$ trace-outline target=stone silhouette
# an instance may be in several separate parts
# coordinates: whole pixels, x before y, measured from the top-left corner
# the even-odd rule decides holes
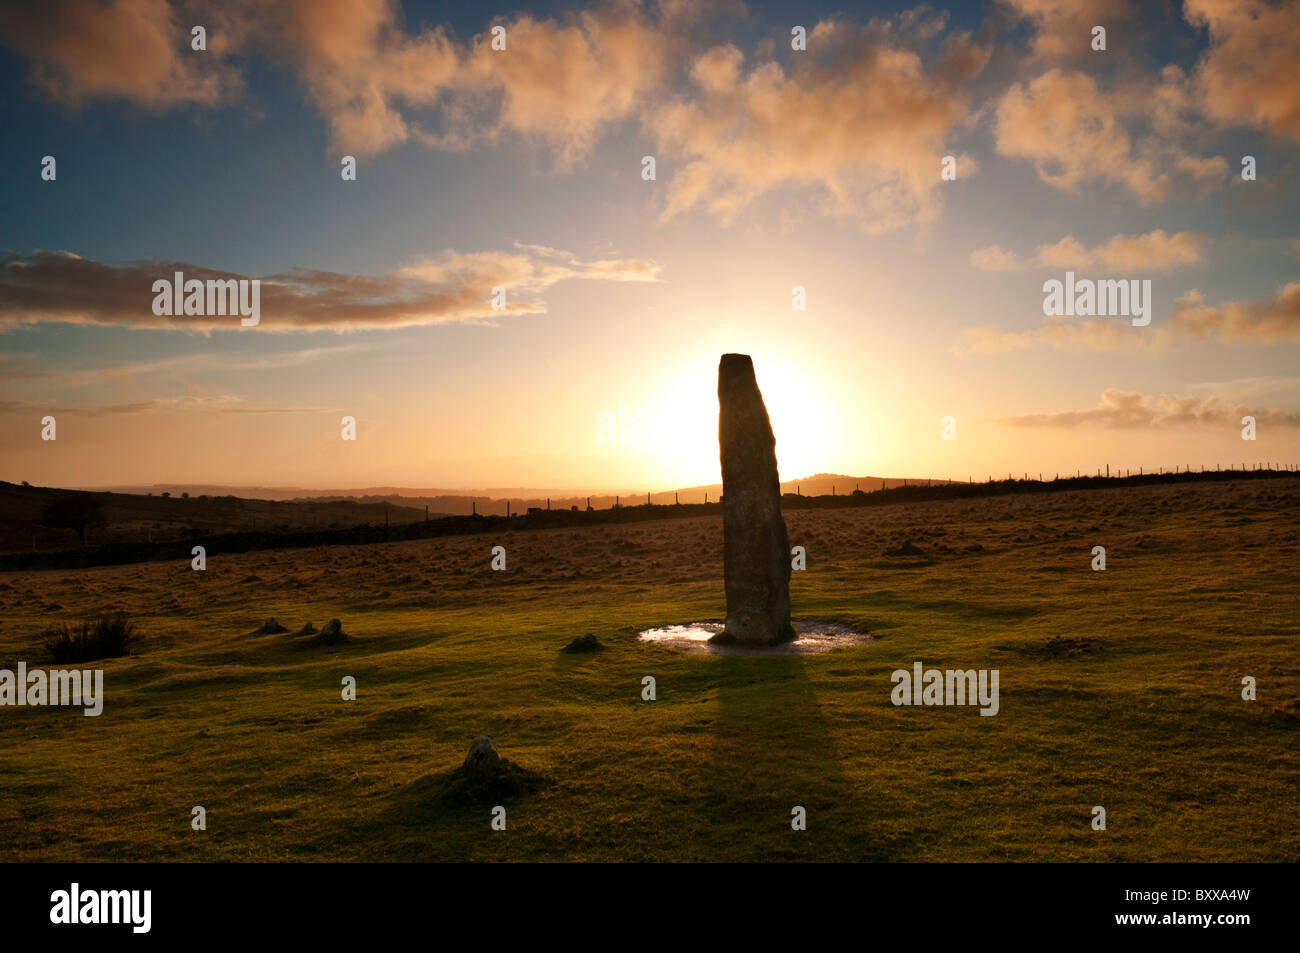
[[[745,645],[773,645],[793,639],[789,599],[790,555],[787,531],[780,509],[780,489],[773,432],[749,355],[723,354],[719,366],[718,393],[720,407],[719,436],[723,489],[724,567],[727,613],[724,631],[715,636],[712,641]]]
[[[474,741],[463,763],[463,768],[466,772],[482,774],[490,774],[500,770],[501,760],[491,740],[485,736],[481,736]]]
[[[593,633],[587,633],[571,640],[561,651],[568,653],[573,653],[594,652],[602,650],[604,647],[599,641],[597,636]]]
[[[459,768],[428,777],[417,783],[416,790],[423,795],[431,795],[434,800],[448,803],[499,804],[507,798],[528,793],[546,785],[549,781],[546,777],[500,756],[491,740],[485,736],[480,736],[473,742],[463,763]]]
[[[341,621],[337,619],[330,619],[322,628],[319,633],[302,644],[311,646],[328,645],[337,645],[349,641],[349,636],[342,630]]]
[[[256,635],[279,634],[288,630],[277,622],[276,617],[271,617],[258,629],[251,634]]]

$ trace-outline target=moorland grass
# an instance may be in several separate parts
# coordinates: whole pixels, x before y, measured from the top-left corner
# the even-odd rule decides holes
[[[1297,700],[1300,696],[1300,482],[1281,480],[1104,490],[786,514],[792,543],[806,546],[809,567],[792,578],[793,614],[869,629],[880,641],[816,656],[695,656],[636,642],[638,629],[722,618],[721,527],[717,518],[234,555],[209,554],[205,573],[170,563],[0,575],[0,668],[45,663],[39,636],[54,619],[128,610],[142,635],[130,657],[105,660],[105,712],[89,719],[78,709],[0,708],[0,858],[11,860],[1040,860],[1300,860]],[[890,673],[919,659],[928,667],[1000,670],[1000,714],[981,718],[977,708],[893,707]],[[479,735],[543,783],[507,798],[508,830],[491,831],[489,806],[447,796],[446,778]],[[340,617],[351,641],[326,647],[290,633]],[[583,632],[596,633],[605,650],[578,655],[558,651]],[[284,621],[288,634],[246,635],[269,615]],[[489,570],[493,545],[508,547],[508,571]],[[1107,571],[1091,572],[1092,546],[1107,546]],[[208,830],[190,830],[192,806],[206,807]],[[790,830],[794,805],[807,808],[808,830]],[[1242,677],[1258,679],[1258,700],[1242,701]],[[1093,806],[1106,807],[1108,830],[1091,830]],[[909,538],[924,556],[886,557]],[[341,699],[343,677],[356,678],[356,701]],[[642,701],[644,677],[655,678],[656,701]]]

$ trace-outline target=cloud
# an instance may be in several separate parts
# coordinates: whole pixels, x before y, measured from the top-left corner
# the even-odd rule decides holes
[[[638,7],[625,4],[599,7],[573,14],[569,21],[539,20],[525,14],[505,23],[508,52],[492,51],[489,36],[478,37],[469,58],[468,70],[479,90],[500,91],[500,104],[494,131],[508,131],[545,141],[557,155],[561,168],[570,167],[590,150],[602,126],[633,116],[662,82],[668,65],[669,35],[646,20]]]
[[[460,253],[449,249],[439,256],[378,277],[300,270],[261,278],[260,328],[272,331],[359,330],[470,322],[518,314],[544,313],[547,307],[539,295],[559,281],[658,282],[660,267],[651,261],[632,259],[582,260],[554,249],[554,255],[541,256],[522,245],[513,252]],[[25,256],[13,253],[0,257],[0,329],[50,322],[191,330],[201,332],[240,328],[239,317],[171,317],[153,315],[153,282],[182,271],[186,280],[238,280],[247,276],[184,263],[141,261],[115,267],[66,252],[37,251]],[[498,285],[506,288],[506,307],[501,312],[491,309],[492,289]]]
[[[1096,320],[1082,320],[1071,323],[1054,318],[1040,327],[1025,331],[1007,331],[994,326],[982,326],[966,329],[956,350],[963,353],[990,354],[1044,349],[1068,352],[1096,352],[1116,350],[1160,350],[1168,341],[1152,328],[1133,328],[1130,323]]]
[[[1254,415],[1259,425],[1300,427],[1300,414],[1278,410],[1251,411],[1246,405],[1225,406],[1216,398],[1181,397],[1164,395],[1153,396],[1110,388],[1104,391],[1097,406],[1088,409],[1005,417],[999,422],[1016,427],[1068,429],[1078,427],[1093,427],[1107,429],[1161,429],[1192,426],[1220,427],[1239,426],[1244,415]]]
[[[0,387],[13,382],[54,381],[63,389],[86,387],[104,383],[133,383],[140,377],[165,376],[188,378],[199,374],[222,373],[263,373],[300,367],[337,357],[355,354],[370,348],[359,345],[334,346],[300,349],[256,356],[240,354],[218,354],[207,351],[91,367],[42,367],[37,364],[38,355],[29,353],[0,354]]]
[[[627,259],[580,260],[568,252],[543,246],[515,243],[516,253],[487,252],[464,254],[448,250],[439,257],[402,268],[394,274],[401,279],[411,279],[437,286],[463,286],[484,287],[486,282],[529,293],[540,292],[561,281],[582,280],[657,282],[660,267],[651,261]]]
[[[987,272],[1000,272],[1022,270],[1028,267],[1028,263],[1017,256],[1014,252],[1004,249],[997,245],[977,249],[970,254],[971,264],[979,270]]]
[[[1191,26],[1209,28],[1210,46],[1198,63],[1195,75],[1201,105],[1207,117],[1224,126],[1249,126],[1300,143],[1300,88],[1295,79],[1295,68],[1300,59],[1300,5],[1293,3],[1266,3],[1261,0],[1186,0],[1184,15]]]
[[[1094,55],[1091,45],[1093,26],[1100,25],[1107,27],[1109,47],[1113,27],[1129,18],[1133,9],[1121,0],[1004,0],[1005,7],[1032,24],[1031,53],[1034,60],[1047,60],[1056,63],[1080,60]]]
[[[1176,191],[1205,193],[1224,186],[1229,178],[1229,162],[1222,156],[1199,155],[1190,147],[1204,131],[1192,82],[1177,65],[1168,65],[1152,76],[1130,68],[1103,88],[1089,72],[1055,68],[1025,83],[1015,83],[996,101],[994,134],[997,150],[1004,156],[1031,161],[1042,181],[1072,193],[1091,183],[1115,184],[1129,191],[1145,204],[1162,201]]]
[[[1283,285],[1269,301],[1226,302],[1218,306],[1207,305],[1201,292],[1193,289],[1177,299],[1169,322],[1169,330],[1178,336],[1200,341],[1211,340],[1226,343],[1260,343],[1267,344],[1300,341],[1300,281]]]
[[[1039,245],[1033,257],[1023,258],[996,245],[976,250],[971,255],[971,263],[981,271],[994,272],[1024,270],[1029,268],[1062,269],[1104,268],[1114,272],[1146,272],[1170,270],[1203,263],[1202,248],[1207,238],[1199,233],[1182,232],[1170,236],[1161,228],[1148,233],[1129,236],[1117,235],[1100,245],[1090,249],[1069,235],[1052,244]]]
[[[1223,381],[1197,383],[1190,385],[1192,391],[1216,395],[1221,399],[1250,402],[1268,398],[1283,398],[1285,402],[1300,406],[1300,377],[1261,376]]]
[[[376,153],[407,140],[413,133],[402,107],[428,107],[437,104],[463,68],[460,54],[441,26],[411,37],[397,26],[398,5],[387,0],[277,0],[261,11],[244,9],[244,17],[260,19],[268,25],[261,40],[270,52],[283,51],[296,69],[305,88],[328,122],[336,150],[354,154]],[[440,142],[445,146],[457,146],[453,136]]]
[[[28,60],[30,81],[49,98],[72,105],[115,99],[154,111],[223,105],[243,94],[242,70],[259,60],[290,71],[329,127],[332,151],[367,156],[413,142],[435,150],[459,151],[512,138],[542,145],[562,171],[576,167],[608,130],[624,122],[658,143],[659,177],[666,179],[664,220],[701,208],[727,223],[758,198],[782,188],[807,189],[822,214],[858,219],[866,232],[879,233],[938,217],[944,192],[934,167],[989,106],[999,154],[1031,162],[1041,180],[1071,192],[1096,182],[1123,187],[1144,203],[1163,201],[1185,182],[1204,192],[1230,180],[1228,160],[1187,150],[1208,117],[1224,125],[1245,124],[1300,141],[1300,95],[1288,72],[1298,57],[1300,8],[1254,0],[1187,0],[1187,23],[1208,28],[1211,44],[1191,77],[1172,64],[1153,77],[1129,60],[1099,87],[1089,42],[1093,24],[1110,26],[1114,43],[1139,33],[1134,6],[1118,0],[1004,0],[975,37],[949,28],[948,16],[924,7],[858,25],[837,15],[811,26],[807,53],[793,53],[767,36],[748,57],[719,32],[749,16],[739,0],[699,3],[616,0],[547,17],[520,12],[487,20],[482,33],[461,41],[447,25],[408,27],[399,0],[175,0],[25,0],[0,11],[0,36]],[[1014,84],[972,112],[968,84],[989,63],[995,31],[1008,27],[1006,14],[1031,26],[1029,64],[1043,74]],[[190,51],[188,28],[195,21],[208,25],[208,51]],[[506,51],[491,49],[491,25],[506,28]],[[960,155],[963,180],[977,168],[973,156]]]
[[[309,94],[329,123],[335,148],[357,154],[376,153],[412,139],[432,148],[458,150],[511,133],[539,140],[552,149],[561,168],[571,167],[589,151],[603,125],[631,116],[649,90],[658,86],[664,73],[668,39],[632,4],[613,4],[568,14],[564,20],[540,19],[525,14],[491,21],[506,30],[506,51],[492,49],[490,33],[481,34],[468,43],[458,43],[440,26],[412,36],[399,27],[399,8],[388,0],[325,3],[320,0],[281,0],[278,41],[290,55]]]
[[[1230,301],[1217,306],[1207,304],[1201,292],[1192,289],[1176,299],[1169,319],[1164,326],[1143,328],[1113,321],[1050,318],[1040,327],[1024,331],[1007,331],[995,326],[982,326],[966,329],[955,351],[986,354],[1045,349],[1072,352],[1094,352],[1116,350],[1139,350],[1162,351],[1175,344],[1205,342],[1264,345],[1300,341],[1300,280],[1283,286],[1267,301]]]
[[[1182,155],[1176,161],[1176,169],[1193,180],[1206,190],[1221,186],[1228,176],[1229,168],[1227,160],[1223,156],[1205,157]]]
[[[1117,117],[1115,105],[1104,95],[1093,78],[1085,73],[1055,68],[1026,83],[1014,83],[997,103],[994,135],[998,153],[1007,157],[1031,161],[1040,180],[1073,193],[1086,184],[1100,182],[1119,185],[1131,191],[1142,203],[1163,200],[1169,188],[1168,175],[1149,159],[1135,153],[1131,138]]]
[[[822,20],[808,33],[808,54],[795,54],[788,70],[773,60],[747,65],[741,51],[731,44],[715,46],[696,59],[690,69],[692,90],[648,111],[644,119],[658,138],[661,155],[659,169],[674,168],[662,217],[666,220],[700,206],[726,223],[756,198],[781,187],[816,188],[824,212],[857,218],[866,232],[879,233],[938,215],[939,164],[951,129],[967,115],[967,100],[962,84],[983,68],[989,53],[962,34],[949,35],[939,59],[928,66],[916,49],[945,26],[943,17],[911,17],[890,21],[874,20],[860,28],[840,19]]]
[[[493,50],[490,30],[460,43],[442,25],[410,34],[400,24],[401,7],[391,0],[273,0],[269,16],[264,5],[245,0],[248,18],[268,22],[261,36],[250,37],[250,44],[287,59],[329,125],[334,150],[358,155],[374,154],[412,140],[434,149],[456,151],[513,134],[543,143],[554,153],[559,168],[571,168],[588,153],[604,126],[631,117],[664,77],[670,41],[667,13],[661,23],[652,23],[637,3],[613,3],[567,13],[560,18],[540,18],[525,14],[493,18],[489,25],[505,28],[506,50]]]
[[[97,417],[167,412],[201,411],[229,414],[291,414],[337,412],[335,408],[315,407],[274,406],[259,403],[247,404],[244,398],[236,395],[215,395],[207,396],[183,395],[123,403],[91,405],[67,405],[59,406],[35,401],[19,400],[0,400],[0,414],[41,414]]]
[[[456,150],[510,132],[533,137],[552,147],[561,166],[570,166],[589,150],[601,126],[631,116],[663,76],[672,27],[687,29],[690,21],[666,7],[660,23],[651,23],[637,3],[611,3],[545,20],[525,14],[491,20],[506,29],[507,51],[493,51],[489,33],[459,43],[442,25],[410,33],[401,25],[402,9],[397,0],[231,0],[225,4],[180,3],[183,14],[164,0],[112,0],[106,7],[95,0],[32,0],[0,15],[3,36],[30,61],[32,80],[50,98],[75,105],[91,99],[118,99],[157,110],[193,105],[209,107],[227,101],[242,90],[239,68],[229,54],[254,55],[292,69],[329,126],[334,150],[357,155],[374,154],[411,140],[439,149]],[[189,50],[189,25],[202,22],[208,29],[208,51]]]
[[[206,53],[190,50],[190,21],[182,22],[166,0],[27,0],[0,9],[0,43],[11,47],[30,61],[30,81],[52,100],[76,108],[94,99],[120,100],[156,112],[187,106],[210,107],[234,98],[243,88],[238,73],[223,54],[225,47],[220,37],[211,37]]]

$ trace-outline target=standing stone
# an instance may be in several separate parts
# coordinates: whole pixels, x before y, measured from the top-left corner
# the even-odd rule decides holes
[[[780,508],[780,489],[773,432],[749,355],[723,354],[719,367],[718,393],[720,408],[719,435],[723,491],[724,567],[727,613],[724,631],[715,636],[714,641],[754,645],[774,645],[795,637],[790,622],[789,579],[791,570],[788,536]]]

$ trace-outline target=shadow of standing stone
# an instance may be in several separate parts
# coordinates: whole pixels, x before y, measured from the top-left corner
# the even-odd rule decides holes
[[[720,644],[773,645],[795,638],[790,621],[789,580],[791,570],[788,535],[780,509],[780,488],[773,433],[750,356],[741,354],[723,354],[720,361],[718,382],[720,455],[723,484],[724,570],[727,609],[725,629],[712,639]]]

